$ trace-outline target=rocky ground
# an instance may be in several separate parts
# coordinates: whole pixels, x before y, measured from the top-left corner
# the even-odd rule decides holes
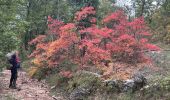
[[[41,82],[39,82],[36,80],[31,79],[25,74],[27,73],[23,71],[19,71],[18,77],[17,84],[18,89],[10,89],[8,88],[10,76],[10,72],[9,70],[5,70],[1,73],[0,78],[0,83],[1,87],[0,94],[0,100],[55,100],[54,97],[50,97],[49,95],[49,91],[48,87],[45,83]]]
[[[140,74],[136,74],[132,79],[123,81],[113,79],[104,81],[103,80],[99,80],[100,75],[91,71],[84,71],[75,73],[73,78],[70,80],[66,81],[65,82],[66,78],[60,77],[55,73],[53,76],[53,74],[49,76],[45,79],[49,86],[51,86],[50,88],[46,85],[45,81],[40,81],[40,82],[35,79],[30,79],[24,71],[19,71],[17,85],[18,83],[18,89],[10,89],[8,88],[10,76],[10,71],[6,70],[5,70],[1,73],[0,74],[0,100],[138,100],[170,100],[170,64],[170,51],[165,51],[161,52],[152,52],[147,54],[153,59],[154,63],[153,65],[147,64],[140,70],[139,71]],[[144,77],[139,77],[142,75]],[[126,92],[129,91],[130,89],[130,92]],[[52,96],[48,95],[51,94]],[[42,77],[42,75],[39,76]],[[25,64],[28,65],[30,64]],[[67,92],[69,93],[64,93]]]

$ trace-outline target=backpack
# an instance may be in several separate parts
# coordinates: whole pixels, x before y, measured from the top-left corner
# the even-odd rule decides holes
[[[7,54],[6,55],[6,59],[7,63],[6,68],[7,70],[11,70],[12,66],[12,59],[13,61],[12,56],[16,53],[12,52]]]
[[[6,63],[6,68],[7,70],[11,70],[12,68],[12,60],[11,59],[7,59],[6,61],[7,65]]]
[[[15,53],[16,52],[11,52],[7,54],[6,53],[6,57],[8,61],[10,60]]]

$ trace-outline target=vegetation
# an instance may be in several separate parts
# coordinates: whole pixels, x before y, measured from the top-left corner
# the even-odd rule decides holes
[[[47,83],[56,88],[61,88],[67,91],[67,94],[74,92],[80,87],[84,88],[92,86],[91,90],[96,94],[101,92],[100,89],[104,91],[104,95],[108,94],[106,97],[111,98],[109,94],[111,87],[105,87],[102,82],[106,80],[128,80],[134,73],[144,69],[146,65],[148,69],[154,70],[159,66],[161,70],[163,69],[169,71],[168,64],[169,64],[167,59],[162,61],[162,56],[155,53],[158,51],[163,55],[167,55],[162,51],[169,48],[170,39],[170,0],[132,0],[128,3],[120,6],[124,2],[113,0],[1,0],[0,3],[0,60],[0,71],[6,66],[5,54],[14,50],[20,50],[20,56],[23,62],[23,68],[27,71],[31,78],[35,78],[39,80],[46,79]],[[147,89],[138,91],[135,93],[125,94],[121,97],[126,97],[130,96],[128,100],[132,100],[142,93],[145,97],[141,99],[147,99],[152,97],[144,94],[152,94],[152,90],[155,86],[150,86],[150,90]],[[160,81],[158,84],[159,89],[168,93],[169,89],[169,81],[167,79]],[[80,73],[86,71],[93,74],[82,74]],[[161,99],[161,96],[156,95],[155,98]],[[93,98],[94,95],[88,95],[88,98]],[[96,78],[94,74],[101,76]],[[167,46],[168,48],[164,48],[163,46]],[[151,83],[155,83],[152,79]],[[150,77],[149,75],[145,77]],[[118,100],[119,96],[117,96]]]

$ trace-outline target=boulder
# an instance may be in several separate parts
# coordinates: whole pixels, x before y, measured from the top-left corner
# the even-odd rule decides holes
[[[125,80],[123,84],[122,91],[126,92],[129,91],[133,91],[134,87],[137,87],[134,85],[136,85],[134,81],[135,80],[130,79],[129,80]]]
[[[106,87],[111,87],[109,88],[114,90],[112,91],[125,92],[132,91],[133,92],[139,90],[145,86],[146,84],[146,79],[143,75],[138,73],[139,74],[134,74],[132,78],[127,80],[106,80],[102,82],[104,82]]]
[[[133,88],[137,90],[140,89],[146,85],[147,81],[145,77],[140,73],[137,73],[132,76],[132,80],[134,80],[135,88]]]

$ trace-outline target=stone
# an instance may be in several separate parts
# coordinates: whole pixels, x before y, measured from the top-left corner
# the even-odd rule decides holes
[[[134,87],[135,89],[135,84],[134,80],[130,79],[126,80],[125,80],[123,84],[122,91],[125,92],[129,91],[133,91]]]
[[[147,82],[146,79],[142,74],[138,73],[136,75],[135,73],[131,79],[123,80],[107,80],[103,81],[106,87],[111,87],[109,88],[113,90],[111,91],[126,92],[131,91],[133,92],[139,90],[145,86]]]
[[[51,89],[51,90],[56,88],[56,86],[53,86],[49,88]]]
[[[145,76],[139,73],[136,74],[134,74],[132,78],[133,79],[137,89],[139,89],[145,86],[147,82],[145,77],[143,77]]]
[[[106,83],[107,85],[112,84],[110,85],[115,85],[116,84],[116,80],[106,80],[102,82]]]

